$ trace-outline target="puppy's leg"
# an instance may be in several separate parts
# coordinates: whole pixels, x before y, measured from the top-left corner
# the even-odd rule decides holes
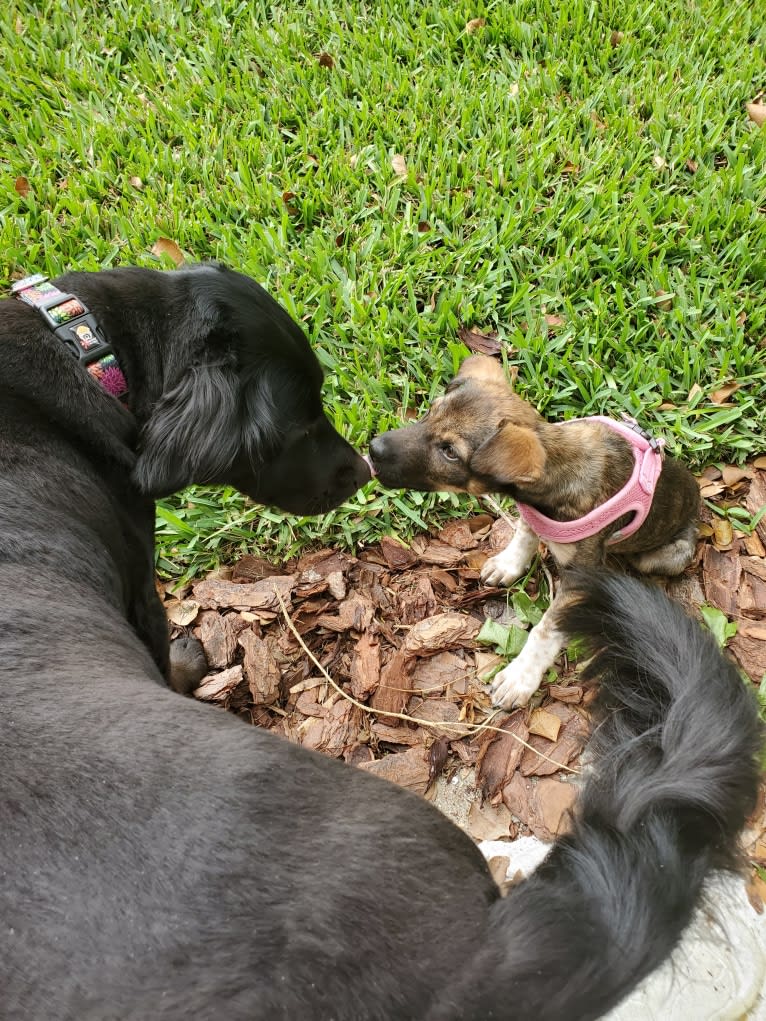
[[[682,573],[693,561],[696,551],[697,528],[695,523],[691,523],[668,543],[656,549],[628,557],[631,564],[639,571],[646,574],[658,574],[672,576]]]
[[[495,556],[486,561],[481,572],[481,581],[488,585],[509,585],[525,573],[538,547],[539,542],[538,535],[520,518],[511,541],[505,549]]]
[[[525,705],[540,686],[547,671],[551,667],[566,643],[566,637],[557,626],[558,612],[567,602],[567,595],[560,591],[536,626],[531,630],[524,648],[512,662],[494,677],[492,689],[493,702],[502,708],[510,709]]]

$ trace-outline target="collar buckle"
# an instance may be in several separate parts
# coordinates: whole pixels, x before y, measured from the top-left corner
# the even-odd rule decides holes
[[[11,290],[12,295],[35,309],[49,328],[106,391],[124,401],[127,396],[127,384],[114,355],[112,347],[104,337],[95,317],[76,295],[62,292],[42,274],[35,274],[13,284]]]

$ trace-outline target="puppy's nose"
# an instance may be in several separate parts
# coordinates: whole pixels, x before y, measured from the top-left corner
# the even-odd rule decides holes
[[[372,439],[369,448],[370,455],[374,463],[384,459],[386,455],[387,437],[388,434],[380,434]]]

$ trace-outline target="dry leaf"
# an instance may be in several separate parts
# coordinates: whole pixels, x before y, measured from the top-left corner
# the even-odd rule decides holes
[[[543,737],[554,742],[557,740],[561,724],[560,718],[553,714],[541,708],[536,708],[530,715],[528,726],[529,733]]]
[[[521,760],[524,750],[522,741],[526,742],[529,734],[522,712],[517,712],[500,722],[500,718],[493,720],[493,726],[497,726],[503,733],[486,731],[480,738],[481,745],[476,764],[476,785],[481,788],[485,797],[492,799],[510,782]]]
[[[143,183],[142,179],[138,176],[133,176],[129,177],[129,184],[134,188],[139,190],[143,188]]]
[[[168,619],[173,623],[181,627],[190,625],[195,620],[200,609],[200,604],[194,600],[184,600],[172,599],[165,603],[165,608]]]
[[[473,327],[461,327],[456,331],[459,338],[472,352],[491,356],[501,354],[502,346],[498,339],[498,331],[490,330],[485,332]]]
[[[734,381],[725,384],[710,394],[710,400],[714,403],[719,405],[725,403],[732,394],[740,388],[740,384]]]
[[[689,403],[698,395],[702,393],[702,389],[700,385],[695,382],[690,389],[688,396]]]
[[[318,60],[319,66],[329,69],[332,69],[334,66],[334,59],[330,54],[325,52],[321,52],[318,56]]]
[[[20,197],[25,198],[27,197],[31,189],[30,183],[27,178],[23,176],[20,176],[15,179],[15,185],[14,183],[15,190]]]
[[[549,330],[554,330],[564,325],[564,320],[561,316],[553,314],[544,314],[543,318]]]
[[[502,801],[496,806],[487,801],[483,802],[474,801],[469,810],[467,820],[467,829],[470,836],[476,841],[508,838],[512,823],[511,813],[507,807]],[[508,859],[504,859],[506,863],[506,872]]]
[[[167,238],[161,237],[152,246],[151,253],[158,258],[167,257],[171,259],[176,267],[180,267],[184,262],[184,256],[180,248],[175,241]]]
[[[698,167],[698,163],[694,160],[688,158],[685,165],[688,171],[693,174],[697,173]]]
[[[473,34],[479,29],[484,27],[486,24],[486,19],[482,17],[478,17],[470,20],[466,23],[465,30],[468,34]]]
[[[749,468],[730,465],[725,465],[722,469],[722,481],[726,487],[731,488],[744,479],[750,477],[750,472]]]
[[[656,302],[656,307],[663,311],[671,311],[673,306],[672,301],[672,296],[665,298],[668,292],[658,288],[655,293],[656,297],[664,299]]]
[[[580,169],[579,165],[575,164],[568,160],[561,169],[561,173],[567,175],[574,175],[579,173]]]
[[[623,41],[624,37],[624,33],[616,30],[611,33],[610,40],[610,44],[612,47],[616,47]]]
[[[734,540],[732,524],[729,520],[716,515],[712,521],[713,535],[713,540],[717,549],[722,550],[730,549]]]
[[[752,461],[752,465],[756,468],[766,470],[766,455],[759,455]]]
[[[407,165],[404,157],[399,154],[394,154],[391,159],[391,165],[396,175],[401,178],[407,177],[408,172]]]
[[[750,103],[745,106],[749,117],[757,126],[762,127],[766,122],[766,104],[760,103]]]
[[[656,169],[661,170],[667,168],[667,161],[660,155],[658,154],[653,157],[653,164]]]

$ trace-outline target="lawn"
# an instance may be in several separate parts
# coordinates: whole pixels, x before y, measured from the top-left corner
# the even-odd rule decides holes
[[[175,241],[191,260],[219,259],[256,277],[303,323],[326,370],[326,396],[331,418],[355,444],[425,407],[467,352],[456,333],[462,325],[499,333],[522,393],[550,417],[627,410],[667,437],[670,448],[698,467],[762,452],[766,416],[766,131],[748,121],[745,106],[766,90],[766,20],[753,3],[679,0],[589,3],[344,2],[77,2],[11,3],[0,14],[3,59],[0,63],[0,284],[23,272],[169,263],[151,252],[160,236]],[[168,575],[199,571],[244,550],[282,557],[317,541],[354,547],[388,533],[406,536],[434,517],[463,512],[457,496],[384,495],[372,485],[339,510],[321,519],[299,520],[254,508],[233,492],[193,489],[159,507],[158,566]]]

